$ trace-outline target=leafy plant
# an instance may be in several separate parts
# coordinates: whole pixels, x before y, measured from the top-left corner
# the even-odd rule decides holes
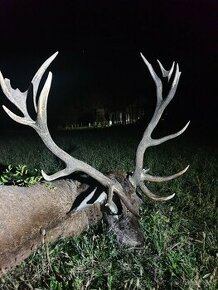
[[[11,185],[26,186],[30,186],[37,183],[41,180],[42,177],[39,175],[39,171],[36,169],[34,170],[34,174],[30,173],[26,165],[18,165],[14,167],[12,165],[8,165],[8,167],[1,173],[0,178],[0,184],[3,185]]]

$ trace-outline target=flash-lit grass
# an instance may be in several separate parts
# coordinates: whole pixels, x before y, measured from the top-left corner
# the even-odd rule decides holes
[[[146,199],[141,212],[141,225],[144,231],[146,239],[145,246],[139,250],[119,248],[103,223],[91,229],[79,237],[60,241],[52,245],[45,244],[20,266],[0,280],[0,289],[50,289],[54,290],[65,289],[163,289],[206,289],[213,290],[217,289],[218,269],[218,234],[217,223],[218,219],[217,208],[218,182],[218,149],[209,145],[200,146],[194,145],[183,137],[181,138],[148,150],[145,157],[145,163],[153,174],[165,175],[175,173],[190,164],[190,168],[185,175],[173,181],[159,185],[149,184],[149,188],[161,195],[166,195],[175,192],[176,196],[173,200],[163,203],[152,203]],[[65,132],[54,133],[56,142],[70,154],[87,162],[103,172],[121,170],[130,171],[134,169],[135,152],[141,133],[133,128],[115,128],[111,129]],[[36,169],[43,169],[49,174],[64,166],[46,150],[39,139],[31,135],[22,133],[15,138],[9,134],[0,140],[0,164],[5,165],[26,164],[30,170]],[[181,143],[182,139],[187,141]]]

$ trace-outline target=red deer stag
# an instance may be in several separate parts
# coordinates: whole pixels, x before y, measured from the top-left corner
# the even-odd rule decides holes
[[[17,115],[3,105],[5,112],[16,122],[32,127],[38,134],[49,150],[66,164],[65,168],[49,176],[42,170],[42,175],[45,180],[51,182],[48,187],[45,182],[29,187],[7,186],[0,186],[0,275],[11,269],[29,256],[32,251],[42,244],[42,241],[54,241],[61,237],[66,237],[78,235],[85,230],[92,224],[96,223],[105,215],[111,229],[115,234],[120,243],[130,246],[139,246],[143,244],[143,235],[139,225],[139,210],[142,200],[137,193],[144,194],[156,201],[165,201],[173,198],[174,194],[164,197],[157,196],[150,191],[145,184],[146,181],[153,182],[159,182],[171,180],[185,173],[188,167],[173,175],[165,177],[153,176],[148,173],[148,169],[144,169],[143,163],[145,151],[148,147],[155,146],[180,135],[185,131],[189,123],[179,132],[159,139],[153,139],[151,136],[165,109],[175,95],[181,72],[180,74],[178,63],[174,71],[174,63],[169,71],[165,70],[159,61],[158,62],[163,76],[169,80],[174,72],[174,79],[167,97],[163,98],[162,93],[162,82],[155,72],[151,64],[140,54],[156,85],[157,101],[155,112],[145,131],[142,139],[137,149],[135,170],[132,174],[122,173],[116,173],[104,174],[86,163],[71,156],[56,145],[49,132],[47,125],[47,101],[53,75],[50,71],[38,99],[37,93],[42,76],[57,54],[55,53],[43,63],[31,81],[33,96],[33,102],[37,117],[33,120],[27,110],[27,99],[28,91],[22,92],[18,89],[13,89],[10,84],[10,80],[0,75],[0,83],[5,96],[22,112],[23,116]],[[71,174],[74,173],[74,179],[57,179]]]

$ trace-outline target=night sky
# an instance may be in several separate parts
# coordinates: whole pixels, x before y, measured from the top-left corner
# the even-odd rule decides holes
[[[192,127],[201,131],[204,139],[210,131],[217,134],[218,95],[218,76],[217,72],[218,64],[218,0],[199,0],[133,1],[127,0],[105,1],[69,1],[44,1],[0,0],[0,15],[1,39],[0,68],[4,76],[11,79],[13,87],[19,87],[22,91],[27,88],[35,72],[45,59],[58,50],[60,53],[50,68],[54,75],[52,87],[49,99],[49,112],[50,120],[55,119],[59,114],[64,115],[66,110],[83,106],[107,106],[113,103],[118,107],[123,104],[129,104],[134,100],[145,98],[147,104],[155,105],[155,89],[154,84],[140,56],[140,51],[158,69],[156,58],[160,60],[167,70],[174,60],[179,63],[182,73],[177,94],[169,108],[169,118],[183,124],[191,118]],[[5,128],[11,124],[3,110],[0,111],[1,127]],[[0,93],[0,104],[8,104],[2,93]]]

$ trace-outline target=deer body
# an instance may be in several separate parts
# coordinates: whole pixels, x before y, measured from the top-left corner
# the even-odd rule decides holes
[[[79,203],[76,199],[88,190],[89,185],[75,181],[64,179],[47,183],[36,184],[30,187],[10,186],[0,186],[0,276],[18,264],[26,258],[37,248],[45,242],[51,242],[64,237],[77,236],[102,219],[103,215],[103,199],[98,202],[91,204],[84,204],[82,199]],[[141,246],[144,239],[138,220],[132,213],[127,210],[120,209],[122,212],[122,218],[109,214],[105,211],[104,215],[109,225],[111,230],[117,237],[118,242],[130,246]],[[141,202],[130,188],[126,187],[128,191],[129,197],[138,209]],[[124,174],[117,174],[119,181],[121,177],[125,181]],[[74,204],[81,209],[76,212]],[[90,197],[86,196],[87,203]],[[123,209],[125,205],[120,204]],[[105,197],[105,193],[103,192],[103,198]]]
[[[42,175],[48,183],[39,184],[26,188],[11,186],[0,186],[0,274],[12,268],[23,260],[36,248],[45,241],[54,241],[61,237],[76,236],[93,224],[99,221],[104,214],[111,230],[116,234],[119,243],[129,246],[142,246],[144,238],[139,226],[139,211],[142,200],[138,194],[145,195],[149,198],[156,201],[165,201],[173,198],[174,194],[164,197],[153,194],[146,185],[146,181],[153,182],[161,182],[171,180],[184,174],[189,167],[173,175],[164,177],[148,175],[149,169],[144,169],[144,155],[149,147],[158,145],[182,134],[186,129],[189,123],[180,131],[162,138],[154,139],[151,136],[165,109],[174,96],[179,82],[180,74],[178,63],[174,72],[174,63],[169,71],[165,70],[159,61],[162,77],[167,77],[169,82],[174,73],[171,87],[166,97],[162,96],[163,87],[162,82],[147,59],[141,54],[142,58],[150,73],[156,85],[157,102],[154,114],[143,135],[136,152],[136,162],[134,171],[129,175],[125,173],[118,173],[104,174],[86,163],[71,156],[55,144],[49,132],[47,125],[47,102],[53,75],[50,71],[38,98],[37,92],[43,75],[58,53],[55,53],[43,63],[31,81],[34,108],[37,116],[34,121],[28,112],[27,103],[28,90],[22,93],[19,89],[14,90],[11,86],[9,79],[4,78],[0,71],[0,84],[5,95],[18,109],[22,114],[22,116],[17,115],[4,106],[5,111],[14,121],[33,128],[49,150],[66,164],[65,168],[49,176],[42,170]],[[76,175],[73,180],[55,180],[72,174]]]

